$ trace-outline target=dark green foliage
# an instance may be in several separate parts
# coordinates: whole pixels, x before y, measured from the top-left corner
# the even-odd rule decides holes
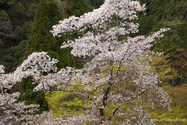
[[[167,36],[172,39],[173,46],[174,45],[176,45],[185,47],[186,45],[186,38],[187,32],[185,32],[187,27],[186,13],[187,11],[187,1],[183,0],[179,1],[171,0],[140,0],[141,3],[146,3],[146,13],[148,14],[144,15],[143,13],[139,14],[139,18],[140,18],[138,23],[140,24],[139,30],[140,32],[138,33],[139,35],[148,34],[148,33],[157,31],[161,28],[170,27],[171,29],[168,34],[167,32],[166,34]]]
[[[6,4],[11,5],[15,3],[15,0],[1,0],[0,3],[1,4]]]
[[[28,8],[28,12],[26,13],[28,17],[32,18],[33,17],[35,16],[35,12],[37,8],[37,4],[32,3]]]
[[[3,43],[2,39],[0,39],[0,52],[4,46],[4,41]]]
[[[11,11],[15,13],[20,13],[20,14],[25,12],[25,8],[24,7],[21,3],[16,3],[18,4],[14,4],[14,5],[10,7],[9,11]]]
[[[183,46],[183,47],[187,46],[187,42],[186,42],[182,40],[186,40],[185,37],[186,39],[185,35],[186,37],[187,33],[185,33],[185,31],[187,28],[187,23],[178,19],[179,18],[174,19],[173,21],[169,22],[170,21],[166,21],[163,23],[165,26],[166,27],[170,27],[171,29],[168,33],[168,37],[169,35],[172,40],[172,43],[179,46]]]
[[[66,3],[67,4],[65,8],[64,9],[65,18],[66,18],[72,15],[79,16],[83,15],[83,14],[92,10],[93,8],[84,0],[67,0]]]
[[[27,40],[24,40],[20,42],[18,46],[12,47],[8,50],[3,49],[2,47],[2,50],[0,46],[0,64],[6,65],[5,66],[5,72],[11,72],[15,71],[17,67],[21,65],[23,57],[24,57],[24,54],[26,50],[26,46]],[[4,46],[4,43],[0,41],[0,45],[1,47],[1,45]]]
[[[150,49],[156,52],[164,52],[164,55],[168,55],[169,53],[169,57],[170,56],[174,55],[177,48],[177,46],[174,46],[172,43],[172,39],[167,36],[165,36],[159,40],[156,40],[153,47]]]
[[[7,52],[9,53],[0,54],[1,56],[0,60],[4,61],[2,62],[6,62],[10,65],[4,69],[7,73],[9,72],[13,72],[16,68],[16,67],[20,65],[26,49],[26,45],[28,37],[28,33],[30,32],[30,28],[32,21],[26,22],[21,26],[23,27],[17,26],[17,27],[13,33],[12,31],[11,22],[9,21],[5,21],[7,22],[2,22],[3,25],[2,26],[0,29],[3,29],[1,30],[4,35],[4,39],[2,39],[6,42],[1,41],[3,42],[3,48],[4,47],[11,46],[9,50]],[[12,46],[16,44],[18,44],[19,45],[14,47]],[[2,48],[2,49],[1,53],[2,52],[6,49]]]
[[[172,28],[166,33],[164,34],[167,36],[165,36],[159,40],[158,39],[152,48],[153,51],[163,52],[166,54],[164,55],[169,54],[171,57],[175,53],[177,48],[180,47],[186,48],[187,50],[187,36],[186,38],[187,32],[184,31],[187,31],[187,23],[183,21],[178,20],[180,19],[176,19],[170,22],[168,21],[162,21],[158,22],[156,26],[154,26],[152,31],[152,32],[148,33],[150,34],[154,32],[153,31],[157,31],[161,28],[164,27],[168,27]]]
[[[9,21],[3,21],[1,22],[0,20],[0,37],[4,39],[3,40],[6,38],[9,38],[11,33],[12,33],[13,27],[11,22]]]
[[[10,62],[12,68],[11,71],[15,71],[16,69],[16,67],[20,66],[22,62],[24,55],[24,54],[26,50],[26,48],[27,40],[22,40],[19,44],[18,46],[12,47],[9,49],[9,54],[13,60],[12,60],[11,64]]]
[[[181,40],[181,45],[183,48],[187,49],[187,22],[186,24],[187,20],[186,19],[186,22],[183,21],[180,28],[178,32],[178,34]]]
[[[10,9],[10,6],[15,4],[15,0],[1,0],[0,3],[0,11],[2,8],[2,10],[6,9],[6,11],[9,7]]]
[[[104,0],[90,0],[92,6],[96,8],[99,8],[101,4],[102,5],[104,2]]]
[[[0,38],[1,38],[4,45],[2,49],[1,47],[0,61],[0,65],[1,64],[5,65],[5,72],[8,73],[13,72],[17,65],[20,60],[17,57],[13,57],[14,53],[13,55],[9,50],[11,47],[15,47],[19,45],[20,42],[24,40],[28,40],[28,35],[31,31],[31,21],[29,20],[33,20],[34,13],[36,9],[38,1],[39,0],[29,0],[29,3],[24,0],[0,0]],[[17,49],[16,52],[21,53],[23,52],[22,49]],[[13,62],[11,61],[12,59],[10,58],[13,58]]]
[[[14,31],[14,33],[15,33],[17,37],[16,41],[21,42],[19,41],[26,40],[28,39],[28,35],[29,35],[31,31],[30,28],[31,30],[32,21],[27,21],[29,22],[25,22],[22,26],[22,27],[18,25]]]
[[[10,14],[11,20],[12,21],[14,22],[15,20],[16,25],[13,26],[15,27],[17,25],[21,25],[26,21],[28,21],[28,19],[25,12],[25,8],[21,3],[17,3],[13,5],[9,8],[8,12],[9,16]]]
[[[152,19],[151,21],[152,17],[153,16],[144,15],[139,19],[140,27],[139,25],[139,30],[138,34],[141,35],[143,35],[144,33],[144,35],[151,31],[152,31],[153,23]]]
[[[5,10],[1,10],[0,13],[0,20],[2,21],[6,21],[10,20],[10,18],[6,12]]]
[[[4,43],[0,37],[0,64],[3,62],[1,62],[3,55],[3,50],[4,52],[3,46],[4,48]]]

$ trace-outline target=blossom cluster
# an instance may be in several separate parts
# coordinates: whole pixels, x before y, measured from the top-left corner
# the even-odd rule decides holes
[[[33,120],[32,118],[35,110],[36,112],[40,106],[37,104],[26,105],[25,102],[19,102],[18,103],[17,98],[19,98],[20,94],[19,92],[17,92],[10,94],[6,93],[4,94],[0,94],[0,108],[3,109],[4,109],[4,113],[9,114],[13,114],[13,113],[21,115],[19,116],[11,116],[13,115],[9,116],[12,117],[17,121],[21,122],[22,121],[26,121]],[[0,122],[0,123],[2,122],[3,124],[3,121]],[[6,122],[6,119],[5,120]]]
[[[13,73],[6,74],[2,74],[0,77],[1,82],[1,86],[2,86],[9,89],[13,87],[16,82],[21,82],[23,78],[25,78],[29,76],[33,76],[33,77],[36,81],[39,75],[40,77],[42,72],[57,71],[57,67],[55,65],[58,61],[58,60],[53,58],[51,61],[51,59],[47,54],[47,52],[34,52],[29,56],[27,60],[23,60],[25,61],[18,67],[17,68]]]
[[[51,31],[55,37],[62,33],[63,34],[67,32],[71,32],[75,30],[79,31],[83,31],[87,29],[88,27],[92,27],[94,29],[98,29],[98,27],[101,28],[111,21],[113,19],[112,16],[115,15],[124,20],[126,20],[128,17],[131,21],[133,19],[137,19],[136,12],[137,11],[144,11],[145,9],[145,3],[142,7],[140,4],[141,3],[137,1],[123,0],[118,1],[116,0],[106,0],[103,5],[101,5],[99,9],[94,9],[93,12],[89,12],[79,17],[72,16],[67,19],[62,20],[64,21],[59,21],[59,24],[53,26],[53,30]],[[133,24],[132,26],[133,23],[130,23],[129,25],[131,29],[135,28]]]

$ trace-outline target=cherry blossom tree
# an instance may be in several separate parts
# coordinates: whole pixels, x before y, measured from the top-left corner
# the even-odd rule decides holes
[[[32,119],[27,123],[64,124],[84,124],[88,121],[102,124],[105,123],[112,123],[113,119],[120,119],[119,124],[154,124],[154,122],[149,114],[147,114],[137,100],[141,99],[145,96],[145,92],[149,92],[147,96],[154,108],[154,102],[158,102],[169,110],[171,110],[169,104],[170,102],[168,94],[158,87],[158,84],[162,82],[157,79],[157,75],[149,70],[150,68],[151,56],[155,55],[159,56],[164,53],[154,53],[149,50],[152,45],[150,43],[163,36],[163,33],[170,29],[161,29],[152,35],[147,37],[143,36],[137,36],[133,38],[127,36],[128,34],[138,32],[138,24],[129,21],[139,18],[135,15],[138,10],[140,12],[145,10],[144,5],[142,7],[139,2],[127,0],[105,0],[105,3],[98,9],[96,9],[79,17],[72,16],[59,22],[59,24],[53,26],[52,32],[54,36],[60,36],[67,33],[70,34],[76,31],[83,35],[73,40],[69,40],[63,44],[61,48],[72,47],[71,55],[87,58],[91,57],[90,61],[86,62],[83,69],[76,69],[72,67],[67,67],[64,69],[57,70],[55,64],[59,61],[49,57],[46,52],[34,52],[16,70],[15,72],[8,74],[3,74],[0,76],[1,84],[1,92],[2,90],[0,105],[2,107],[9,113],[17,112],[22,115],[16,118],[18,121],[22,121],[26,119]],[[51,113],[44,113],[41,115],[35,115],[31,113],[38,108],[38,105],[25,106],[25,104],[21,102],[16,102],[16,97],[19,97],[19,93],[7,94],[6,89],[13,88],[14,84],[29,76],[33,76],[33,84],[37,84],[33,91],[43,91],[48,92],[57,91],[61,91],[74,94],[78,100],[84,100],[85,112],[78,115],[71,114],[70,117],[64,118],[52,118]],[[4,68],[1,64],[0,69],[0,73],[4,73]],[[98,65],[99,67],[99,72],[93,72]],[[43,75],[44,72],[48,72],[48,75]],[[129,86],[133,86],[133,89],[129,89]],[[23,113],[26,108],[28,112]],[[154,95],[155,98],[150,98]]]

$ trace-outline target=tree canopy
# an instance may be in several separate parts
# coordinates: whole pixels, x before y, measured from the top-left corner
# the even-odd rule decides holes
[[[138,24],[131,22],[131,20],[138,19],[134,12],[138,11],[141,12],[145,10],[144,5],[140,5],[140,3],[136,1],[127,2],[126,0],[118,1],[107,0],[100,8],[79,17],[72,16],[64,20],[53,26],[52,32],[54,36],[60,37],[67,33],[78,31],[83,36],[68,40],[62,44],[61,49],[63,48],[72,47],[71,53],[75,56],[80,57],[93,57],[84,66],[84,68],[77,69],[73,67],[69,67],[58,69],[56,65],[59,61],[58,59],[52,58],[45,52],[33,52],[18,68],[11,74],[3,74],[1,78],[3,83],[2,90],[2,97],[3,99],[2,106],[7,106],[9,112],[13,113],[17,112],[21,108],[19,112],[22,116],[18,116],[18,120],[23,121],[25,119],[30,118],[30,114],[26,112],[30,112],[32,117],[29,122],[35,124],[41,120],[36,118],[44,116],[44,114],[35,117],[33,111],[38,109],[38,105],[29,105],[28,108],[34,108],[31,110],[26,110],[24,113],[25,108],[24,103],[20,104],[15,102],[17,100],[10,100],[12,95],[12,98],[19,97],[19,92],[7,95],[6,99],[10,105],[6,105],[4,102],[6,95],[4,89],[11,89],[17,82],[21,82],[23,78],[32,77],[33,83],[36,85],[32,92],[40,91],[56,93],[54,91],[59,91],[62,96],[58,95],[59,96],[50,96],[50,93],[46,96],[53,111],[62,111],[62,117],[59,121],[61,123],[63,119],[68,124],[81,124],[92,123],[97,124],[110,123],[125,124],[129,123],[134,124],[155,124],[151,117],[142,107],[140,101],[144,98],[148,99],[153,107],[154,103],[158,103],[164,107],[167,107],[170,111],[170,100],[168,94],[161,89],[158,85],[159,82],[158,77],[155,73],[150,71],[150,56],[155,55],[159,56],[163,54],[158,52],[156,53],[149,50],[153,41],[162,37],[164,32],[171,30],[168,28],[164,28],[147,37],[146,36],[126,37],[119,39],[119,36],[138,32]],[[110,25],[112,19],[117,20],[117,25]],[[56,101],[61,103],[61,107],[53,101],[53,97],[57,97]],[[0,72],[4,73],[4,66],[0,65]],[[98,66],[99,71],[94,73],[94,69]],[[47,120],[51,125],[54,121]]]

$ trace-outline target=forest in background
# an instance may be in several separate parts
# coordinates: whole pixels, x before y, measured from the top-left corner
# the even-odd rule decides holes
[[[91,11],[95,8],[99,8],[102,4],[104,0],[59,0],[47,2],[47,0],[40,0],[44,3],[41,5],[39,0],[2,0],[0,3],[0,64],[5,65],[5,72],[8,73],[13,72],[23,61],[28,55],[35,51],[48,51],[50,56],[59,59],[61,63],[58,64],[58,68],[63,68],[67,66],[73,66],[77,68],[82,68],[82,58],[74,58],[70,53],[70,48],[63,50],[59,49],[62,41],[75,38],[79,35],[75,33],[72,35],[67,35],[60,38],[53,38],[52,34],[48,33],[52,28],[52,25],[57,24],[59,20],[62,20],[72,15],[79,16],[87,12]],[[178,117],[187,119],[187,114],[184,112],[187,110],[187,106],[185,100],[187,100],[187,85],[186,87],[187,79],[187,0],[139,0],[142,4],[146,3],[146,11],[142,13],[138,13],[139,33],[130,35],[130,36],[143,35],[149,35],[161,28],[171,27],[170,31],[166,33],[164,37],[154,43],[152,50],[156,52],[164,52],[164,56],[160,57],[154,57],[153,60],[152,66],[155,71],[164,84],[162,86],[169,94],[172,97],[173,101],[172,105],[175,110],[171,113],[167,114],[158,114],[162,111],[161,109],[152,114],[155,117],[166,117],[171,116],[174,118]],[[46,101],[41,99],[44,93],[36,94],[21,98],[23,100],[27,98],[29,103],[37,102],[44,106],[42,110],[49,108]],[[34,86],[28,85],[29,79],[26,80],[14,87],[14,91],[21,88],[28,94]],[[49,11],[37,11],[38,6],[42,7]],[[36,28],[42,29],[40,33],[34,31],[40,31]],[[42,35],[43,33],[43,38],[38,40]],[[49,20],[43,23],[42,20]],[[48,4],[54,5],[53,8]],[[178,112],[182,115],[177,116]],[[46,40],[50,41],[46,44]],[[40,48],[37,47],[40,43]],[[36,99],[31,101],[31,98]]]

